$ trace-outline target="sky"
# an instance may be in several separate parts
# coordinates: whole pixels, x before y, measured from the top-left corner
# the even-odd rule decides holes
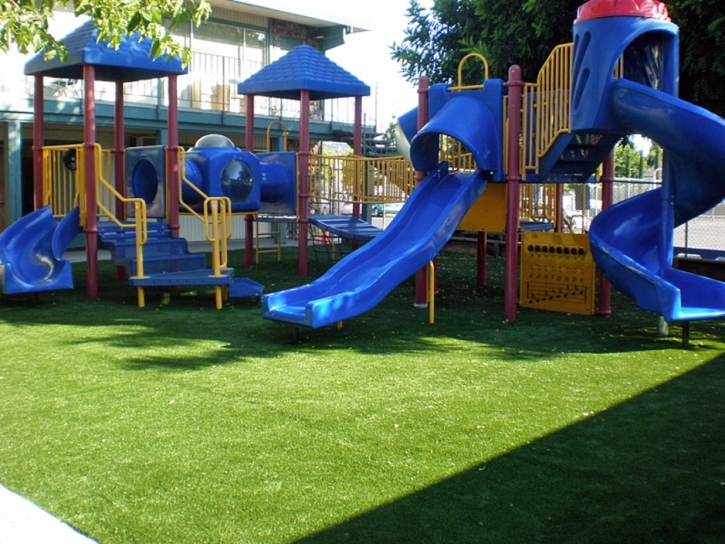
[[[406,82],[400,72],[400,65],[390,58],[390,47],[394,42],[398,43],[402,41],[407,21],[406,12],[411,0],[372,0],[354,1],[305,0],[305,7],[317,13],[339,16],[341,21],[352,21],[372,30],[346,35],[345,44],[327,51],[325,56],[371,87],[371,96],[363,98],[363,111],[366,117],[365,124],[371,124],[377,119],[379,129],[385,130],[393,118],[406,113],[417,105],[416,85]],[[286,4],[292,11],[300,0],[277,0],[276,5]],[[432,5],[433,0],[421,0],[420,5],[427,8]]]

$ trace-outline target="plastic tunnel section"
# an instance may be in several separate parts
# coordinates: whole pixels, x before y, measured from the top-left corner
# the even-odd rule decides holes
[[[600,269],[614,286],[632,298],[644,309],[659,313],[669,322],[725,317],[725,283],[671,268],[672,229],[714,207],[725,198],[725,120],[705,110],[665,93],[629,80],[616,80],[611,87],[611,102],[617,123],[630,132],[643,134],[657,142],[666,150],[668,180],[663,187],[617,204],[601,212],[591,225],[590,238],[593,255]]]
[[[416,189],[388,227],[378,236],[340,261],[318,279],[302,287],[265,295],[262,302],[263,318],[314,328],[322,327],[357,316],[373,308],[396,286],[423,267],[436,256],[453,234],[465,214],[481,195],[500,164],[501,120],[500,115],[502,96],[492,101],[497,108],[493,114],[485,102],[458,95],[452,98],[411,142],[411,155],[417,168],[425,169],[438,163],[438,135],[445,134],[460,139],[480,162],[475,172],[450,174],[447,164],[437,165]],[[494,84],[488,89],[491,94],[500,93],[501,87]]]
[[[45,206],[23,217],[11,225],[0,236],[0,284],[4,294],[28,293],[73,288],[73,279],[70,261],[63,259],[63,254],[76,235],[80,232],[79,209],[75,208],[59,222],[54,218],[50,206]]]

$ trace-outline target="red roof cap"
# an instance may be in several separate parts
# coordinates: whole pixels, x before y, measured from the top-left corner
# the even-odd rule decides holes
[[[668,14],[666,5],[658,0],[591,0],[578,8],[576,23],[582,21],[599,18],[619,16],[627,16],[659,19],[665,21],[670,21]]]

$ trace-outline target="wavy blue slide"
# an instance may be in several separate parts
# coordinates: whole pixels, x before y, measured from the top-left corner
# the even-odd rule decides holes
[[[45,206],[23,217],[7,228],[0,236],[0,285],[4,294],[28,293],[73,288],[71,262],[63,258],[63,254],[80,230],[79,209],[75,208],[59,222],[54,218],[50,206]]]
[[[478,171],[470,174],[450,174],[445,163],[436,167],[413,193],[402,209],[383,233],[339,262],[320,278],[302,287],[265,295],[262,301],[264,318],[315,328],[326,326],[361,314],[373,308],[397,285],[423,267],[436,256],[451,236],[469,208],[485,190],[489,176]]]
[[[629,80],[620,79],[613,82],[612,99],[617,123],[632,133],[640,133],[655,140],[665,149],[671,182],[665,186],[619,203],[601,212],[592,223],[589,235],[593,254],[598,266],[613,285],[636,301],[641,308],[659,313],[669,322],[725,317],[725,283],[671,268],[672,229],[710,209],[725,199],[725,120],[703,109],[672,96]]]

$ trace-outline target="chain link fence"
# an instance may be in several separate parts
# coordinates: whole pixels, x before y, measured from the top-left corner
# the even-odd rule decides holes
[[[725,200],[712,209],[677,228],[674,233],[674,244],[680,253],[699,255],[706,258],[725,258]],[[596,183],[575,186],[564,193],[564,212],[571,220],[574,231],[588,231],[591,221],[601,209],[601,185]],[[613,186],[613,201],[616,203],[661,186],[661,180],[617,178]]]

